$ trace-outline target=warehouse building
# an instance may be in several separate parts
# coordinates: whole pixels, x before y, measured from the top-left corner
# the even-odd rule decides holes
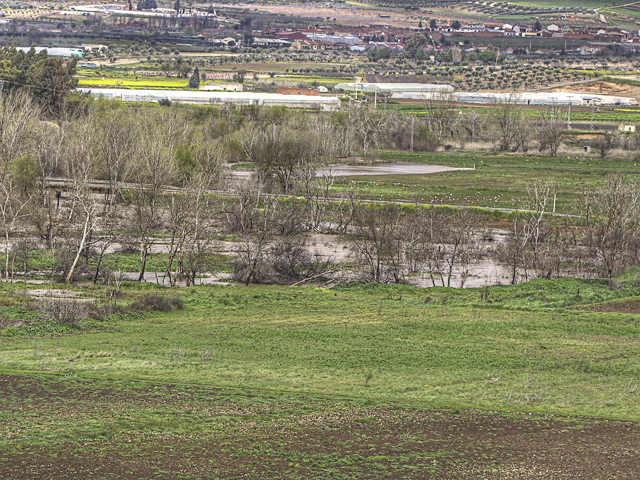
[[[173,90],[142,90],[95,88],[78,88],[80,92],[97,96],[129,102],[158,102],[162,100],[168,100],[174,103],[209,105],[233,104],[239,106],[282,106],[290,108],[298,108],[332,110],[338,108],[342,102],[336,97],[332,97],[297,95],[287,95],[267,93],[232,92]]]

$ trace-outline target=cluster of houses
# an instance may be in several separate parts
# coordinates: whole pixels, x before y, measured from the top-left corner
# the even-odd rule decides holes
[[[433,41],[424,50],[441,50],[451,47],[446,37],[469,37],[468,41],[461,42],[457,46],[471,50],[486,48],[482,43],[491,43],[489,37],[520,37],[541,40],[545,38],[572,40],[572,50],[565,53],[588,55],[595,54],[615,44],[618,49],[632,51],[640,50],[640,32],[609,29],[604,26],[563,26],[556,24],[541,25],[489,23],[463,26],[458,22],[452,21],[430,29],[400,28],[382,25],[372,25],[368,27],[360,27],[304,26],[290,27],[277,26],[264,29],[251,31],[251,47],[287,48],[298,50],[346,50],[354,52],[363,52],[375,46],[385,46],[396,52],[403,50],[405,41],[419,31],[427,34]],[[246,44],[243,36],[238,34],[232,35],[214,35],[208,40],[219,45],[232,46]],[[527,53],[550,54],[561,52],[551,48],[522,48]],[[512,47],[503,49],[505,55],[514,53],[518,50]],[[577,48],[575,41],[579,41]]]

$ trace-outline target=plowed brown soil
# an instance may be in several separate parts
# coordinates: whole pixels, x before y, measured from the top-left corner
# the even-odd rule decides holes
[[[0,479],[179,479],[288,478],[297,479],[328,478],[351,479],[533,479],[639,479],[640,451],[640,424],[633,422],[468,410],[439,410],[393,405],[370,405],[365,401],[269,395],[248,392],[216,390],[202,387],[156,386],[63,381],[40,378],[0,376],[0,453]]]
[[[605,95],[609,95],[630,97],[638,99],[640,98],[640,87],[629,85],[620,85],[612,82],[601,81],[597,82],[566,86],[556,89],[565,92],[575,92]]]
[[[632,299],[634,300],[629,300],[596,304],[585,306],[579,306],[573,308],[576,310],[609,313],[621,313],[640,314],[640,299]]]

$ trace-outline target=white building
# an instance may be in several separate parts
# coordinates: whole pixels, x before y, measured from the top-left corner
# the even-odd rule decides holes
[[[216,106],[226,104],[246,106],[282,106],[290,108],[300,108],[330,110],[338,108],[341,103],[339,98],[327,96],[286,95],[267,93],[233,92],[176,90],[142,90],[98,88],[77,88],[80,92],[106,98],[128,102],[157,102],[161,100],[168,100],[173,103],[208,105]]]

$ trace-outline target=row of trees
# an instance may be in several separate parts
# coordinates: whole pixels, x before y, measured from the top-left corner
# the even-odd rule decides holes
[[[577,215],[570,217],[555,217],[549,214],[556,188],[553,184],[540,181],[530,186],[527,208],[511,214],[511,230],[503,241],[493,242],[486,215],[470,210],[439,212],[436,208],[420,209],[405,216],[397,206],[391,205],[359,207],[354,218],[354,231],[353,250],[360,269],[361,279],[389,283],[405,282],[411,274],[421,273],[427,275],[433,286],[464,286],[474,265],[484,262],[508,267],[511,284],[536,278],[583,277],[606,277],[610,281],[626,267],[640,265],[640,230],[636,224],[640,210],[640,185],[626,180],[618,175],[611,175],[603,186],[584,191],[580,198]],[[457,280],[453,285],[454,274]]]
[[[464,284],[474,264],[489,256],[512,269],[512,282],[537,276],[616,274],[623,265],[638,263],[639,244],[635,220],[638,216],[638,187],[613,176],[603,189],[584,193],[577,218],[551,221],[549,207],[554,190],[550,184],[532,185],[527,209],[513,215],[512,234],[495,249],[484,241],[488,231],[485,216],[473,211],[444,212],[419,208],[409,215],[395,206],[373,206],[359,202],[355,185],[342,185],[339,195],[335,190],[336,177],[330,165],[337,158],[389,144],[408,146],[411,133],[410,119],[366,104],[355,104],[341,112],[290,112],[286,110],[222,107],[218,109],[143,107],[131,108],[107,101],[78,102],[55,122],[42,121],[44,107],[21,89],[6,93],[0,101],[0,228],[4,255],[0,273],[6,281],[16,272],[26,273],[36,246],[44,247],[54,261],[54,270],[70,282],[81,273],[96,281],[107,277],[104,258],[110,251],[127,251],[138,254],[138,278],[143,281],[152,253],[163,252],[165,281],[173,286],[180,275],[191,283],[214,262],[218,235],[232,233],[244,239],[236,245],[236,278],[245,282],[258,281],[294,282],[306,278],[319,278],[337,270],[326,255],[313,255],[299,237],[304,232],[332,232],[347,236],[359,277],[380,282],[405,282],[411,273],[426,272],[434,285],[450,285],[454,274]],[[513,104],[493,109],[494,113],[484,119],[462,115],[445,102],[426,103],[427,115],[414,123],[415,146],[433,147],[459,135],[492,135],[500,149],[524,149],[532,126]],[[536,125],[550,152],[558,146],[553,127],[558,115],[553,112]],[[229,174],[227,163],[241,159],[254,163],[254,175],[245,181]],[[234,190],[236,196],[219,195],[219,190]],[[88,273],[89,258],[94,270]]]
[[[144,278],[148,256],[158,239],[158,232],[164,232],[168,237],[166,274],[170,283],[174,283],[175,264],[180,263],[179,271],[195,278],[197,263],[205,257],[213,226],[211,200],[205,193],[221,183],[227,158],[224,147],[218,142],[210,140],[206,124],[195,129],[179,111],[157,108],[142,112],[113,109],[89,108],[83,115],[54,124],[39,121],[39,106],[25,93],[21,91],[4,96],[0,104],[0,121],[3,127],[0,139],[0,227],[4,242],[3,276],[6,280],[14,269],[18,255],[30,252],[14,248],[15,243],[37,235],[37,242],[53,255],[63,255],[56,259],[67,281],[72,281],[82,262],[92,254],[97,255],[96,281],[100,273],[102,258],[115,243],[138,252],[140,261],[140,280]],[[167,194],[168,185],[181,185],[180,193]],[[52,182],[60,185],[58,193],[50,188]]]
[[[37,54],[33,48],[27,52],[20,51],[13,47],[6,47],[0,50],[0,80],[3,84],[2,92],[23,89],[29,90],[29,95],[35,99],[42,112],[50,116],[58,116],[67,96],[77,85],[77,81],[74,77],[76,70],[76,58],[70,59],[65,62],[61,59],[49,56],[45,50]]]

